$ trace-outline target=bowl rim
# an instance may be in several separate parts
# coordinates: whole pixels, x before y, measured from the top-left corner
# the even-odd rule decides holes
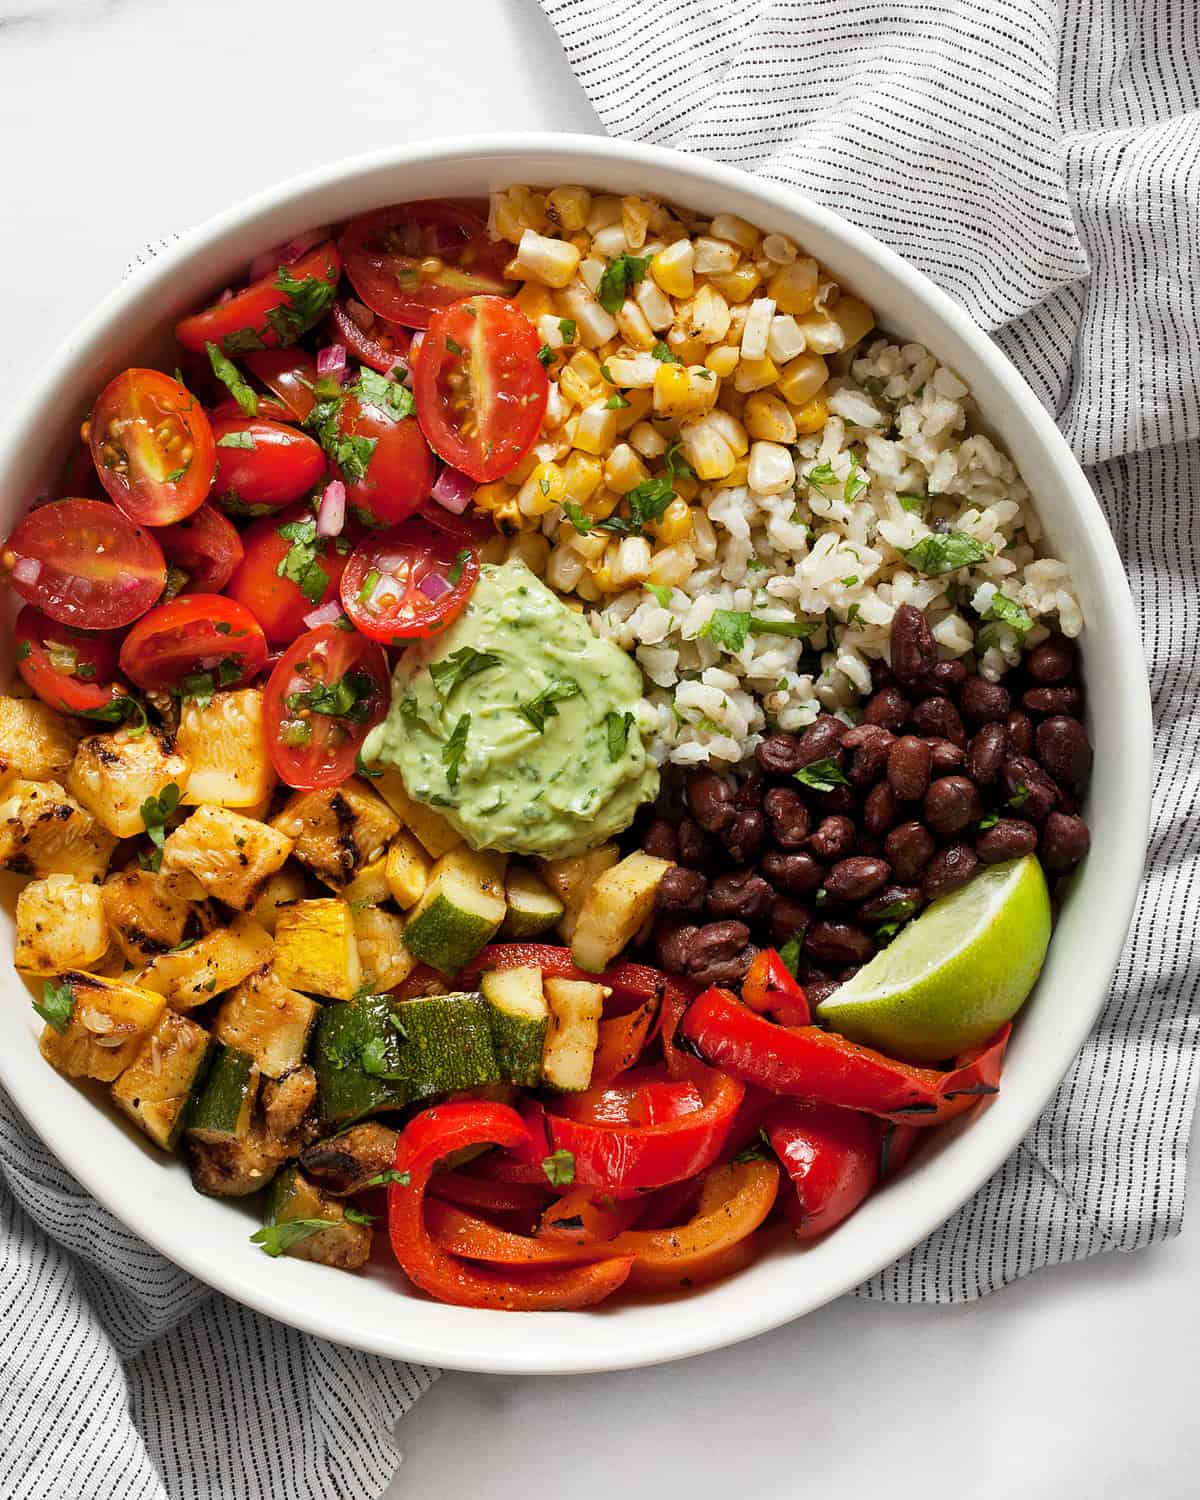
[[[364,1323],[349,1331],[339,1319],[339,1296],[323,1296],[299,1273],[316,1269],[301,1261],[263,1261],[264,1275],[243,1272],[236,1256],[212,1260],[164,1227],[151,1202],[124,1201],[100,1153],[89,1152],[39,1100],[38,1080],[0,1052],[0,1077],[29,1124],[85,1188],[133,1232],[207,1285],[300,1330],[382,1356],[490,1373],[580,1373],[639,1367],[710,1351],[779,1327],[856,1287],[934,1232],[996,1171],[1028,1132],[1076,1057],[1106,998],[1108,983],[1096,983],[1095,1005],[1062,1016],[1052,1058],[1029,1058],[1026,1106],[1002,1116],[989,1107],[971,1114],[971,1150],[951,1150],[937,1171],[898,1179],[886,1192],[902,1187],[905,1231],[888,1241],[886,1253],[850,1242],[838,1269],[814,1296],[803,1276],[761,1301],[724,1297],[714,1318],[714,1288],[655,1306],[685,1306],[684,1317],[663,1317],[663,1331],[626,1338],[588,1342],[577,1315],[504,1314],[397,1300],[397,1328]],[[120,314],[167,287],[174,275],[260,220],[360,177],[469,159],[554,157],[566,173],[574,161],[595,172],[645,169],[687,179],[699,200],[724,192],[750,196],[783,215],[800,215],[851,253],[864,254],[953,333],[1001,385],[1070,498],[1070,507],[1091,521],[1093,559],[1102,577],[1113,642],[1129,687],[1122,752],[1124,862],[1110,872],[1105,923],[1091,933],[1092,970],[1113,974],[1138,891],[1149,828],[1153,722],[1139,627],[1125,570],[1091,487],[1053,420],[1013,365],[961,306],[887,246],[795,188],[701,157],[595,135],[529,132],[435,138],[340,159],[268,187],[207,219],[108,294],[73,330],[35,375],[0,431],[0,474],[21,443],[37,443],[38,418],[53,391],[75,371],[83,351],[114,326]],[[603,1327],[604,1312],[585,1314]]]

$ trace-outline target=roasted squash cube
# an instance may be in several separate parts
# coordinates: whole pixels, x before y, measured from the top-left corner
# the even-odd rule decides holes
[[[351,908],[347,902],[334,898],[299,901],[280,911],[276,925],[274,969],[281,982],[300,990],[342,1000],[349,1000],[361,986],[362,976]]]
[[[70,1077],[87,1077],[111,1084],[133,1061],[143,1042],[158,1023],[166,1006],[163,997],[133,985],[69,970],[58,983],[70,989],[72,1005],[64,1033],[47,1024],[39,1043],[42,1055],[60,1072]]]
[[[255,904],[270,876],[280,869],[292,851],[292,840],[270,825],[258,822],[230,809],[208,806],[200,807],[166,838],[161,869],[166,876],[180,872],[192,874],[206,891],[228,905],[244,912]]]
[[[403,825],[412,832],[430,857],[436,859],[463,843],[463,837],[436,809],[410,797],[399,772],[392,769],[385,769],[373,786],[395,813]]]
[[[307,887],[305,874],[297,864],[286,864],[278,871],[269,877],[250,913],[269,932],[274,933],[280,909],[303,898]]]
[[[187,947],[158,955],[142,970],[135,981],[142,987],[164,996],[173,1009],[184,1011],[194,1009],[236,985],[271,959],[274,949],[272,936],[251,917],[237,916],[228,926],[218,926]]]
[[[121,838],[132,837],[144,831],[143,804],[147,799],[156,798],[172,783],[182,792],[188,784],[189,763],[178,753],[173,735],[144,730],[140,735],[122,728],[116,732],[89,736],[79,743],[68,777],[67,788],[107,831]]]
[[[173,1011],[166,1010],[130,1065],[112,1085],[111,1093],[114,1103],[162,1149],[173,1150],[182,1132],[189,1103],[204,1078],[214,1047],[210,1034],[199,1025]]]
[[[15,779],[32,780],[61,780],[69,771],[80,733],[73,721],[59,714],[39,700],[0,696],[0,788]]]
[[[279,1078],[302,1063],[309,1036],[320,1008],[316,1002],[288,987],[268,964],[249,976],[224,1000],[216,1016],[213,1033],[228,1046],[250,1054],[266,1077]]]
[[[389,991],[404,981],[414,969],[417,961],[404,943],[404,920],[395,913],[375,906],[353,909],[353,922],[361,970],[361,983],[378,992]]]
[[[83,882],[100,880],[105,872],[117,841],[56,782],[17,779],[9,783],[0,802],[0,866],[19,873],[42,877],[57,873],[68,874]]]
[[[389,846],[386,863],[386,877],[388,890],[398,906],[406,910],[415,905],[423,896],[431,874],[432,862],[415,836],[405,830],[399,833]]]
[[[398,832],[401,824],[386,803],[360,779],[352,778],[336,788],[297,792],[272,821],[272,827],[295,843],[295,855],[325,883],[340,891],[367,865],[380,855]]]
[[[56,874],[28,883],[18,895],[16,910],[17,940],[15,958],[16,967],[32,974],[58,974],[70,969],[88,970],[106,954],[110,942],[99,888],[92,883],[83,884],[70,875]]]
[[[263,718],[263,690],[256,687],[216,693],[206,706],[191,698],[184,703],[176,738],[177,746],[191,768],[183,803],[187,805],[209,804],[246,809],[253,808],[271,794],[276,778],[268,753]]]
[[[218,916],[211,902],[188,899],[179,892],[179,882],[148,870],[133,868],[110,874],[101,889],[105,917],[112,936],[131,965],[141,966],[160,955],[201,938],[215,926]]]

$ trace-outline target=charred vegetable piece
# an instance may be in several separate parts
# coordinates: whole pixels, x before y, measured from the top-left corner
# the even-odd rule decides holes
[[[118,1107],[164,1150],[174,1150],[185,1126],[189,1105],[200,1094],[215,1047],[209,1032],[183,1016],[167,1010],[130,1065],[112,1085],[111,1096]]]
[[[253,1112],[259,1088],[260,1072],[250,1053],[228,1045],[221,1045],[186,1125],[187,1134],[199,1142],[218,1144],[246,1140],[250,1134]]]
[[[488,1006],[493,1045],[501,1077],[508,1082],[534,1088],[541,1082],[543,1053],[549,1022],[549,1007],[544,993],[541,971],[534,967],[517,967],[508,970],[485,972],[480,981],[482,994]]]
[[[365,1121],[309,1147],[302,1154],[300,1164],[306,1174],[326,1192],[336,1196],[344,1196],[363,1190],[372,1179],[390,1171],[394,1159],[398,1132],[376,1121]]]
[[[263,1230],[253,1238],[270,1254],[286,1254],[348,1270],[359,1269],[369,1257],[372,1243],[372,1230],[362,1214],[352,1218],[354,1211],[310,1182],[296,1165],[289,1165],[276,1178],[266,1201]]]
[[[87,1077],[110,1084],[132,1063],[143,1043],[157,1025],[166,1005],[162,997],[134,986],[80,972],[68,971],[53,986],[64,1003],[55,1022],[48,1022],[40,1040],[41,1054],[59,1071],[69,1077]],[[45,999],[42,1014],[47,1014]]]

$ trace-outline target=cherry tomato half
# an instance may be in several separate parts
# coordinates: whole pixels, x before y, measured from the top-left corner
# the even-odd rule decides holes
[[[336,301],[331,309],[329,317],[329,328],[334,341],[345,345],[354,357],[380,373],[389,374],[399,365],[407,368],[410,363],[411,331],[398,324],[376,316],[369,308],[357,303],[353,312],[346,301]]]
[[[188,591],[217,593],[224,588],[244,556],[241,538],[232,523],[208,502],[188,517],[155,533],[169,563],[187,574]]]
[[[56,709],[74,713],[86,713],[103,707],[125,692],[113,681],[117,668],[117,647],[112,637],[85,634],[55,622],[34,607],[25,605],[18,616],[14,631],[17,667],[22,679],[43,702]]]
[[[227,593],[247,608],[259,621],[271,645],[288,645],[305,630],[304,617],[338,595],[338,587],[353,539],[349,535],[333,539],[316,538],[315,519],[309,506],[297,505],[281,513],[252,523],[242,534],[245,557],[228,584]]]
[[[56,621],[85,629],[115,629],[129,624],[143,614],[161,594],[166,582],[166,564],[161,548],[152,535],[106,501],[67,498],[39,507],[25,515],[5,543],[0,559],[17,592]]]
[[[301,498],[320,480],[326,469],[326,457],[314,439],[296,428],[258,416],[250,418],[213,413],[212,425],[216,446],[216,493],[223,502],[231,498],[242,505],[278,509]]]
[[[252,374],[268,388],[290,412],[292,419],[302,422],[309,414],[315,402],[313,387],[317,379],[316,362],[312,355],[297,347],[249,352],[243,357],[243,361]],[[259,416],[267,415],[260,405]]]
[[[217,343],[227,355],[242,355],[250,351],[289,345],[295,342],[327,312],[341,271],[340,257],[333,241],[326,241],[287,267],[281,267],[232,296],[182,320],[175,326],[176,337],[185,348],[203,353],[207,341]]]
[[[378,316],[414,329],[428,327],[432,311],[479,293],[503,296],[513,290],[503,273],[513,247],[489,239],[485,222],[466,206],[436,199],[390,206],[351,220],[338,241],[348,277],[360,298]]]
[[[264,708],[269,756],[280,778],[290,786],[307,789],[331,786],[344,781],[353,773],[358,752],[368,731],[386,715],[390,693],[388,665],[381,647],[348,630],[328,624],[306,633],[296,640],[274,668],[266,686]]]
[[[435,477],[435,461],[418,423],[414,417],[397,418],[389,408],[365,403],[350,395],[342,401],[337,428],[345,439],[365,438],[374,442],[362,477],[347,485],[347,503],[368,512],[374,521],[384,526],[407,518],[428,499]],[[347,473],[346,465],[342,464],[343,478]]]
[[[481,483],[495,480],[512,468],[535,441],[544,415],[549,389],[547,373],[538,358],[540,340],[531,322],[514,304],[502,297],[475,297],[434,314],[424,338],[413,379],[418,420],[428,442],[445,461]]]
[[[131,629],[121,646],[119,659],[122,671],[143,689],[163,691],[190,687],[188,680],[208,675],[210,688],[235,687],[259,674],[267,657],[267,646],[261,627],[251,614],[236,602],[217,594],[181,595],[149,612]]]
[[[456,539],[414,520],[380,533],[366,535],[351,555],[341,579],[342,608],[360,631],[375,639],[398,645],[415,638],[428,638],[443,629],[463,611],[479,575],[479,554]]]
[[[131,519],[145,525],[167,525],[195,511],[208,495],[216,463],[214,440],[208,419],[196,398],[179,382],[157,370],[134,368],[121,372],[99,395],[90,420],[89,444],[97,473],[108,495]]]

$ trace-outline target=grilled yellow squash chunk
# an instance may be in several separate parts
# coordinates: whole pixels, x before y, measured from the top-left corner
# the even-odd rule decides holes
[[[407,831],[400,831],[389,847],[386,862],[386,881],[388,890],[398,906],[406,910],[416,904],[422,897],[428,884],[432,868],[432,862],[417,839]]]
[[[378,992],[390,990],[407,978],[418,962],[407,948],[403,940],[404,920],[394,912],[375,906],[352,908],[354,930],[361,967],[361,983]]]
[[[132,868],[109,875],[101,889],[104,914],[113,937],[130,964],[140,966],[182,944],[200,938],[215,926],[218,915],[210,902],[192,900],[179,893],[176,882],[152,871]]]
[[[252,1056],[264,1076],[278,1079],[302,1063],[309,1036],[320,1008],[318,1003],[288,987],[269,964],[247,977],[222,1003],[214,1024],[214,1033],[219,1040]]]
[[[144,832],[142,805],[149,798],[157,798],[168,784],[174,783],[181,792],[188,786],[189,763],[178,753],[173,735],[146,730],[138,736],[123,728],[115,732],[90,736],[80,741],[68,777],[67,788],[109,833],[125,839]]]
[[[432,859],[436,859],[463,843],[463,838],[436,809],[409,797],[399,772],[386,768],[374,783],[374,787],[395,813],[402,824],[412,832]]]
[[[558,924],[558,930],[565,941],[570,941],[584,900],[592,884],[606,871],[618,863],[619,853],[616,843],[607,843],[585,854],[538,862],[542,877],[564,906],[564,912]]]
[[[55,974],[74,969],[89,969],[107,953],[109,938],[100,888],[93,884],[80,882],[70,875],[55,874],[28,883],[19,893],[16,908],[16,968],[32,974]]]
[[[136,984],[164,996],[173,1009],[183,1011],[194,1009],[236,985],[271,959],[274,949],[272,936],[249,915],[235,917],[227,926],[218,926],[187,947],[158,955],[137,975]]]
[[[111,1086],[113,1102],[163,1150],[173,1150],[181,1134],[190,1100],[204,1076],[213,1048],[212,1036],[202,1027],[173,1011],[166,1010],[130,1065]]]
[[[132,1063],[142,1044],[161,1019],[166,1003],[163,997],[132,985],[76,971],[67,971],[58,983],[70,989],[72,1004],[71,1015],[62,1034],[48,1023],[38,1043],[43,1056],[60,1072],[70,1077],[87,1077],[110,1084]]]
[[[55,781],[17,780],[9,782],[0,801],[0,867],[40,877],[58,873],[71,875],[82,882],[99,880],[104,874],[117,841]]]
[[[305,897],[306,881],[303,871],[296,864],[285,864],[281,869],[269,877],[251,911],[251,915],[269,932],[274,933],[280,909]]]
[[[345,900],[330,898],[299,901],[280,911],[276,923],[274,970],[281,982],[300,990],[342,1000],[349,1000],[361,985],[362,977],[351,908]]]
[[[542,1078],[546,1085],[560,1090],[576,1092],[588,1089],[590,1082],[604,1000],[612,991],[597,983],[548,977],[544,982],[544,993],[549,1006],[550,1018],[542,1057]]]
[[[340,891],[365,867],[379,856],[399,831],[400,822],[387,804],[360,779],[352,778],[334,789],[296,792],[270,825],[293,842],[295,855],[325,883]]]
[[[165,839],[161,871],[167,875],[181,872],[193,875],[203,888],[229,906],[244,911],[255,905],[269,878],[284,864],[292,850],[292,840],[272,826],[250,819],[231,809],[203,805]]]
[[[378,905],[390,899],[391,894],[387,880],[387,854],[376,857],[368,862],[348,885],[343,888],[341,893],[344,899],[356,904]]]
[[[177,747],[191,768],[183,803],[187,805],[207,804],[246,809],[255,807],[268,798],[276,779],[268,753],[263,718],[263,691],[256,687],[216,693],[205,707],[192,698],[184,703],[176,739]]]
[[[15,779],[36,780],[59,780],[68,773],[80,734],[74,723],[38,700],[0,696],[0,788]]]
[[[592,972],[601,972],[634,937],[652,911],[658,886],[671,863],[638,850],[601,874],[587,889],[577,916],[571,940],[572,956],[577,967]]]

